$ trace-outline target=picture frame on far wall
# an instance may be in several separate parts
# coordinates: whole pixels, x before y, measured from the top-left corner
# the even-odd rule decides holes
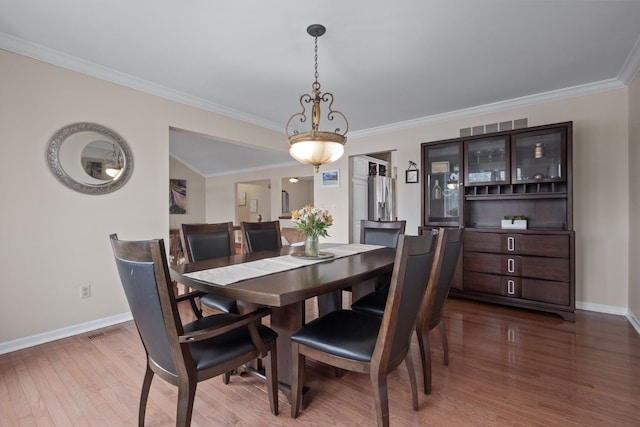
[[[340,183],[340,175],[339,170],[333,170],[329,171],[322,171],[322,179],[321,183],[322,187],[339,187]]]
[[[169,214],[187,214],[187,185],[186,180],[182,179],[169,179]]]
[[[406,183],[418,183],[419,181],[419,170],[417,169],[409,169],[405,171],[406,175],[406,180],[405,178]]]

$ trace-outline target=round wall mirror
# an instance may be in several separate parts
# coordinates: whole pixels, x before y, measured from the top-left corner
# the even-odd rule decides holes
[[[104,194],[112,192],[120,188],[127,182],[131,175],[133,167],[133,159],[129,146],[120,135],[108,128],[97,124],[83,122],[69,125],[56,132],[47,145],[47,162],[54,175],[66,186],[76,191],[87,194]]]

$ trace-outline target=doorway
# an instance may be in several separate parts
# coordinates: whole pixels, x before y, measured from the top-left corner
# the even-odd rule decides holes
[[[258,180],[254,181],[242,182],[236,183],[236,193],[238,199],[236,205],[236,224],[240,224],[240,222],[248,222],[271,221],[271,180]]]
[[[369,194],[369,177],[379,175],[389,177],[395,179],[397,174],[395,164],[395,151],[374,153],[350,157],[350,204],[349,208],[350,226],[349,231],[350,243],[360,243],[361,221],[369,219],[373,220],[377,219],[370,212],[370,206],[371,202]],[[394,191],[396,183],[393,181]]]

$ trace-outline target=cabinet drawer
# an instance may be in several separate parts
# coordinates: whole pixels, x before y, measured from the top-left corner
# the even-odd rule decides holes
[[[522,297],[522,283],[521,278],[481,273],[469,271],[464,271],[464,290],[474,292],[487,293],[497,295],[513,297]]]
[[[570,240],[569,235],[563,234],[533,234],[501,233],[465,232],[464,243],[465,250],[480,252],[502,253],[550,257],[569,258]]]
[[[464,269],[466,270],[486,273],[501,274],[515,276],[520,276],[522,267],[522,257],[516,255],[510,256],[505,255],[475,252],[464,252]]]
[[[468,252],[465,244],[465,250],[463,256],[463,262],[464,270],[479,272],[492,273],[502,273],[503,256],[498,254],[494,254],[478,252]]]
[[[520,258],[521,263],[519,267],[520,275],[524,277],[542,279],[554,281],[568,282],[570,280],[569,259],[563,258],[522,257],[516,256],[512,258]]]
[[[568,306],[570,305],[570,288],[569,283],[563,282],[550,281],[530,279],[522,279],[522,298]]]
[[[464,249],[469,251],[482,252],[491,252],[498,253],[502,251],[502,235],[498,233],[489,233],[475,232],[467,230],[464,236]]]
[[[570,244],[568,235],[534,235],[512,234],[510,233],[502,235],[502,252],[526,255],[549,257],[565,258],[569,258],[569,248]]]
[[[564,258],[550,258],[495,254],[476,252],[464,252],[464,269],[469,271],[527,277],[532,278],[556,281],[568,282],[570,279],[569,264],[569,260]]]

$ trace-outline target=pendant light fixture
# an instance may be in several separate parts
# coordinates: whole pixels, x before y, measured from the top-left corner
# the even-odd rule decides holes
[[[290,148],[289,152],[292,157],[302,163],[313,165],[317,174],[320,165],[331,163],[337,160],[343,155],[346,142],[346,134],[348,130],[348,122],[343,113],[332,109],[333,97],[331,93],[321,93],[319,82],[317,44],[318,38],[326,32],[326,28],[319,24],[312,24],[307,29],[307,33],[314,37],[315,53],[315,80],[312,85],[312,90],[310,94],[304,94],[299,98],[302,111],[294,114],[290,117],[286,125],[286,131]],[[344,131],[337,127],[330,131],[320,129],[321,109],[321,103],[326,103],[328,110],[326,117],[330,122],[340,116],[344,121]],[[309,117],[311,125],[311,130],[305,132],[301,132],[293,127],[293,123],[305,123],[308,119],[305,104],[312,104]]]

